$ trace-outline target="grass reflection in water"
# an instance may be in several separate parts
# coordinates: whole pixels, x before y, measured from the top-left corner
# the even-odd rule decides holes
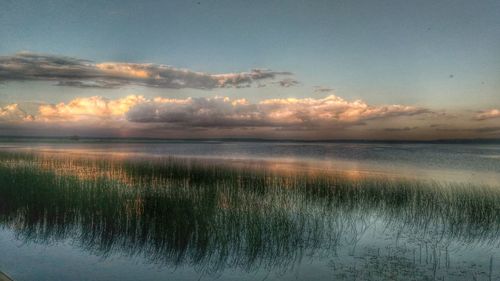
[[[324,173],[310,174],[298,172],[288,173],[236,167],[204,160],[192,160],[171,158],[143,161],[6,153],[0,153],[0,224],[14,230],[21,240],[48,243],[69,239],[82,249],[103,256],[117,253],[145,258],[150,262],[170,266],[191,265],[205,272],[215,272],[228,268],[238,268],[243,270],[289,268],[305,257],[321,252],[334,254],[345,246],[354,249],[364,230],[377,221],[389,234],[429,245],[440,245],[445,248],[452,242],[464,245],[486,244],[498,246],[500,225],[500,189],[491,186],[447,185],[431,182],[376,178],[351,178]]]

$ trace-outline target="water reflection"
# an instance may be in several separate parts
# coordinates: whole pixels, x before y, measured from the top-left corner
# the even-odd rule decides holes
[[[81,155],[91,155],[134,159],[138,157],[145,157],[152,158],[170,156],[189,158],[205,158],[220,161],[231,161],[258,162],[273,165],[278,164],[297,169],[340,171],[347,173],[374,174],[389,176],[402,176],[415,179],[432,179],[442,181],[497,185],[500,180],[500,146],[496,145],[420,144],[316,143],[268,142],[210,142],[206,141],[178,142],[172,141],[148,143],[138,143],[123,141],[112,143],[95,140],[86,142],[32,142],[0,143],[0,149],[23,150],[38,153],[42,151],[53,153]]]
[[[14,230],[19,240],[48,244],[70,239],[81,249],[105,257],[118,253],[143,258],[149,262],[167,266],[189,265],[202,272],[212,273],[234,268],[246,271],[266,269],[271,271],[288,269],[304,259],[327,255],[334,257],[346,252],[348,256],[355,256],[366,241],[367,232],[382,233],[391,238],[420,247],[420,260],[425,246],[425,257],[438,265],[437,252],[446,251],[445,258],[451,251],[465,247],[498,247],[500,240],[500,188],[489,186],[478,186],[371,177],[334,175],[322,171],[302,172],[283,168],[261,170],[252,165],[214,162],[206,160],[168,158],[131,161],[127,159],[46,154],[4,153],[0,154],[0,225]],[[343,263],[332,259],[335,270],[350,278]],[[399,251],[409,251],[408,248],[390,245]],[[402,264],[395,264],[402,270],[406,270]],[[373,262],[366,265],[380,266]]]

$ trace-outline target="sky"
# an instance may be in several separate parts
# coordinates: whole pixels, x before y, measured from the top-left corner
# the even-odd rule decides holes
[[[184,1],[82,1],[0,0],[0,135],[47,136],[194,138],[351,139],[405,139],[500,138],[500,2],[496,0],[343,1],[271,1],[204,0]]]

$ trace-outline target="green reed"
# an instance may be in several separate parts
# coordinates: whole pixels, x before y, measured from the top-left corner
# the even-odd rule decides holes
[[[257,268],[287,268],[303,257],[327,249],[333,251],[345,244],[355,243],[366,225],[378,221],[392,232],[428,243],[487,243],[498,244],[500,223],[500,190],[493,187],[391,179],[376,177],[356,179],[326,173],[310,174],[299,172],[276,172],[246,167],[232,167],[228,164],[204,160],[167,158],[131,160],[0,152],[0,224],[15,230],[20,239],[44,243],[70,239],[83,249],[104,256],[116,253],[144,257],[153,262],[175,266],[188,264],[208,272],[234,267],[249,270]]]

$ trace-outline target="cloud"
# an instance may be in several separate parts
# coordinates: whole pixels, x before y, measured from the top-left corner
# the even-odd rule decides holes
[[[68,57],[52,55],[45,55],[26,52],[22,52],[11,56],[0,57],[0,81],[23,80],[39,80],[58,81],[56,85],[77,87],[114,88],[129,84],[133,84],[151,87],[168,88],[183,88],[210,89],[228,87],[244,87],[249,86],[256,82],[261,82],[283,76],[293,75],[289,72],[278,72],[266,69],[254,69],[248,72],[217,74],[212,74],[177,68],[168,65],[145,63],[106,62],[100,63],[95,63],[91,61]]]
[[[348,100],[332,95],[321,98],[289,98],[265,99],[254,103],[249,100],[215,96],[211,97],[173,98],[148,98],[138,95],[131,95],[122,98],[110,99],[99,96],[76,98],[68,102],[37,105],[35,109],[32,104],[11,104],[0,106],[0,135],[66,135],[132,137],[168,137],[172,138],[197,137],[249,137],[315,139],[332,138],[376,138],[385,139],[393,137],[400,137],[417,139],[478,137],[483,136],[492,137],[500,134],[500,127],[494,125],[477,127],[468,114],[459,115],[459,119],[441,124],[433,122],[442,115],[424,108],[404,105],[372,105],[360,100]]]
[[[76,87],[79,88],[94,88],[111,89],[118,88],[126,84],[123,80],[123,82],[114,81],[98,80],[89,81],[67,80],[62,80],[64,81],[60,81],[55,85],[58,86]]]
[[[357,130],[355,126],[370,126],[370,120],[379,120],[383,122],[393,122],[386,119],[410,116],[424,116],[433,113],[428,110],[417,107],[401,105],[387,105],[381,106],[369,105],[360,100],[349,101],[333,95],[322,98],[305,98],[265,99],[254,103],[249,100],[215,96],[211,97],[173,98],[148,98],[138,95],[131,95],[117,99],[110,99],[99,96],[76,98],[68,102],[38,105],[36,109],[31,109],[37,114],[29,115],[17,105],[10,105],[1,108],[0,127],[0,134],[51,135],[113,136],[172,137],[275,137],[292,138],[361,137],[364,131],[369,137],[377,134],[370,130]]]
[[[479,121],[496,118],[500,118],[500,110],[498,109],[490,109],[492,110],[483,111],[479,112],[475,117],[475,119]]]
[[[411,106],[397,105],[371,106],[360,100],[348,101],[333,95],[322,98],[311,98],[265,99],[257,103],[253,103],[245,99],[233,99],[226,97],[206,97],[179,99],[160,98],[147,99],[143,96],[131,95],[120,99],[109,99],[98,96],[77,98],[67,103],[49,104],[40,105],[35,116],[29,115],[16,105],[10,105],[1,109],[0,116],[1,120],[29,120],[40,123],[65,124],[100,124],[121,123],[124,127],[132,124],[143,125],[175,127],[187,129],[192,128],[269,128],[279,130],[308,130],[322,128],[342,128],[359,125],[363,125],[370,120],[432,113],[426,109]]]
[[[253,127],[270,126],[271,124],[264,114],[259,110],[257,105],[249,103],[246,99],[235,100],[225,97],[214,97],[212,98],[201,98],[171,99],[157,98],[149,102],[138,105],[132,108],[127,114],[127,119],[132,122],[147,123],[164,123],[186,127]]]
[[[128,112],[131,107],[146,101],[145,97],[139,96],[131,95],[121,99],[111,100],[98,96],[82,98],[77,98],[66,104],[65,103],[61,103],[54,105],[41,105],[37,116],[36,117],[37,120],[49,122],[54,121],[64,121],[68,122],[75,121],[104,120],[111,120],[115,121],[124,120],[124,115]]]
[[[219,86],[224,87],[231,86],[244,85],[248,85],[255,81],[266,79],[273,79],[278,76],[289,75],[293,74],[290,72],[275,72],[270,70],[264,69],[254,69],[249,72],[236,73],[222,74],[215,74],[210,76],[214,78],[218,81]]]
[[[19,108],[18,104],[12,104],[1,107],[0,108],[0,122],[14,122],[27,121],[31,121],[35,118],[33,116],[26,113],[26,112]]]
[[[286,87],[286,88],[299,85],[300,84],[297,80],[289,78],[288,78],[281,80],[273,83],[281,86],[282,87]]]
[[[318,99],[311,98],[297,99],[293,98],[283,99],[266,99],[254,104],[245,99],[231,99],[227,97],[172,99],[157,98],[147,102],[138,104],[130,109],[127,115],[127,119],[132,122],[145,123],[162,123],[186,127],[244,127],[309,128],[336,127],[340,125],[357,125],[369,120],[402,116],[409,116],[430,113],[429,110],[411,106],[396,105],[378,106],[371,106],[359,100],[351,102],[336,96],[332,95]]]
[[[319,86],[315,86],[314,92],[319,93],[331,93],[335,91],[334,89],[327,87]]]

